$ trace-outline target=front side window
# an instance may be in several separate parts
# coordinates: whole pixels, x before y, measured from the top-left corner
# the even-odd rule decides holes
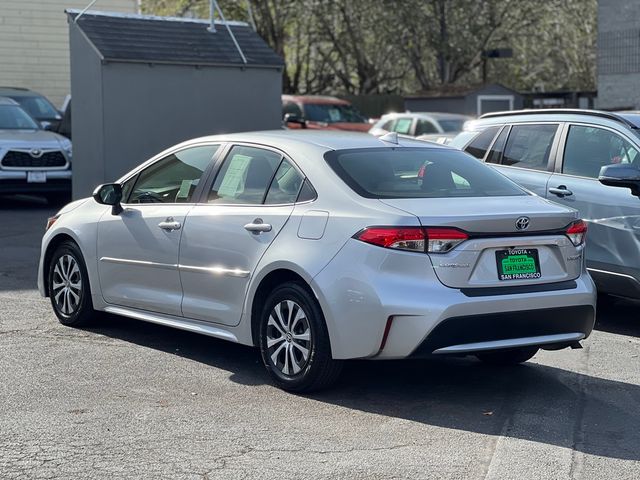
[[[562,172],[567,174],[592,178],[598,178],[601,167],[612,164],[629,163],[640,165],[640,160],[638,156],[638,150],[629,142],[616,133],[603,129],[595,127],[572,125],[569,130],[565,147]]]
[[[478,159],[483,159],[486,153],[486,152],[494,138],[501,126],[491,126],[480,132],[474,139],[465,149],[465,151],[473,156]]]
[[[557,125],[515,125],[511,129],[506,145],[501,164],[505,165],[544,171],[548,170],[548,162],[551,148],[557,129]]]
[[[422,119],[418,119],[417,122],[415,132],[415,136],[418,136],[428,134],[439,133],[436,127],[431,121]]]
[[[193,194],[204,172],[209,165],[219,145],[209,145],[188,148],[167,156],[148,167],[139,174],[130,194],[129,203],[189,203],[193,201]]]
[[[367,198],[431,198],[505,196],[527,195],[521,188],[493,169],[458,151],[421,148],[384,149],[378,148],[327,152],[324,157],[330,166],[347,185],[360,195]]]
[[[403,134],[409,134],[412,126],[413,120],[412,118],[398,118],[395,124],[393,129],[396,133]]]
[[[208,203],[229,204],[262,204],[268,189],[281,162],[282,156],[275,152],[255,147],[239,146],[234,146],[227,156],[214,182],[208,197]]]

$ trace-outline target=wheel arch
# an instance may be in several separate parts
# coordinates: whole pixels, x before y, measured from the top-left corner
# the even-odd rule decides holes
[[[84,253],[82,248],[76,238],[66,231],[58,233],[50,239],[45,250],[42,271],[42,279],[46,298],[49,296],[48,275],[51,259],[55,251],[62,243],[70,241],[77,245],[84,257]]]
[[[260,279],[250,302],[251,338],[254,346],[259,346],[259,325],[261,308],[269,294],[277,286],[288,281],[299,283],[318,301],[318,297],[309,282],[299,273],[285,266],[281,266],[270,271]],[[323,310],[319,301],[320,310]]]

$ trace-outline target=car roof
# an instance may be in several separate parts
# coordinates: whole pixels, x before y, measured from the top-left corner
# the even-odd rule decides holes
[[[522,110],[495,112],[484,114],[479,119],[472,122],[475,125],[489,123],[496,123],[513,118],[524,121],[546,121],[550,120],[581,121],[588,119],[596,124],[603,121],[614,122],[635,129],[640,127],[640,114],[637,112],[612,112],[596,110],[580,109],[529,109]]]
[[[14,100],[10,98],[0,96],[0,105],[8,105],[19,106],[19,104]]]
[[[187,143],[208,141],[257,143],[284,149],[297,147],[304,144],[319,147],[325,150],[334,150],[402,146],[411,147],[450,148],[437,144],[428,144],[423,141],[416,140],[410,137],[397,136],[398,144],[383,140],[384,137],[377,137],[365,133],[331,130],[304,130],[274,130],[216,135],[191,140]]]
[[[0,96],[22,97],[41,96],[43,95],[28,89],[20,87],[0,86]]]
[[[472,118],[472,117],[466,115],[454,113],[440,112],[395,112],[383,115],[381,118],[388,119],[386,118],[404,117],[427,118],[438,120],[453,119],[457,119],[468,120]]]
[[[282,101],[290,101],[298,103],[307,104],[317,104],[340,105],[350,105],[350,102],[339,98],[330,96],[310,95],[282,95]]]

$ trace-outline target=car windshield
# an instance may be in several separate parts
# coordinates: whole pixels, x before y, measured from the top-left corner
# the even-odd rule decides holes
[[[459,132],[463,130],[463,126],[466,120],[462,119],[441,119],[437,121],[445,132]]]
[[[12,98],[16,101],[33,117],[37,119],[55,119],[59,117],[59,113],[48,100],[42,97],[30,96],[18,96]]]
[[[367,198],[420,198],[514,196],[528,195],[525,191],[496,171],[460,151],[422,148],[377,148],[334,151],[325,154],[325,159],[342,180],[358,194]]]
[[[23,109],[16,105],[0,105],[0,129],[10,130],[23,129],[38,129],[40,128],[36,121],[33,120]]]
[[[347,122],[348,123],[366,123],[366,118],[351,105],[329,104],[305,104],[304,106],[305,116],[306,120],[329,123]]]

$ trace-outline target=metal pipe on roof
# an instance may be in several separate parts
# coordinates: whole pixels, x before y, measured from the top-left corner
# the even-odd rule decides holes
[[[99,0],[92,0],[76,17],[74,20],[74,23],[77,23],[80,18],[88,10]]]
[[[224,24],[233,42],[241,57],[244,64],[248,63],[246,58],[229,25],[224,17],[224,15],[216,0],[210,0],[210,26],[208,30],[212,33],[216,33],[214,15],[214,8],[216,12],[217,11],[223,24]]]

